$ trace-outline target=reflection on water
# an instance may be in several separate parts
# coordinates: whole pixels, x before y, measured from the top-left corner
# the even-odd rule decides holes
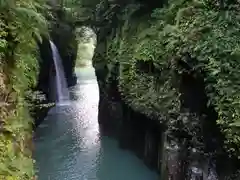
[[[124,180],[157,180],[158,178],[157,174],[148,170],[142,162],[132,154],[130,152],[119,149],[116,140],[101,135],[99,129],[97,118],[98,98],[98,88],[94,74],[93,68],[86,68],[77,70],[78,80],[78,84],[71,89],[71,99],[73,100],[69,106],[61,106],[53,108],[44,122],[38,129],[35,136],[35,144],[36,150],[34,155],[36,160],[36,167],[38,171],[39,180]]]

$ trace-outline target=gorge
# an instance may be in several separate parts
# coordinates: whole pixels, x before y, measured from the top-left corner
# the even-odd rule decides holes
[[[2,159],[0,173],[2,179],[30,179],[34,176],[33,163],[28,139],[31,138],[31,119],[29,113],[33,116],[37,139],[35,152],[55,146],[52,140],[59,140],[55,136],[66,135],[71,139],[62,148],[68,149],[64,156],[74,159],[74,155],[81,157],[85,155],[78,152],[79,146],[87,149],[91,146],[84,140],[85,134],[90,140],[91,136],[87,134],[93,128],[94,137],[99,137],[96,133],[96,127],[92,120],[84,121],[83,114],[78,114],[76,107],[82,108],[82,112],[88,111],[88,107],[95,106],[94,119],[98,118],[100,139],[109,143],[102,145],[110,154],[116,152],[115,156],[106,156],[113,159],[121,154],[130,158],[135,157],[122,153],[123,149],[133,153],[140,159],[162,179],[182,180],[187,179],[201,179],[208,180],[235,179],[239,178],[239,104],[239,58],[238,17],[239,2],[234,0],[218,1],[199,0],[139,1],[84,1],[80,1],[62,1],[61,6],[49,9],[36,3],[34,6],[20,2],[13,4],[5,2],[1,4],[1,40],[1,63],[0,74],[1,100],[3,105],[0,110],[0,115],[2,127],[1,152]],[[87,99],[91,99],[90,90],[81,92],[75,89],[71,92],[74,99],[80,99],[72,109],[58,109],[54,117],[52,108],[47,116],[49,108],[48,102],[55,102],[56,98],[52,98],[56,87],[51,79],[57,73],[52,56],[50,38],[56,46],[62,59],[63,68],[69,89],[89,87],[84,83],[77,84],[77,79],[85,75],[76,75],[75,70],[77,55],[77,36],[82,36],[82,32],[76,32],[76,29],[83,26],[91,27],[96,35],[97,40],[92,61],[99,90],[93,96],[94,102],[88,104]],[[64,179],[66,174],[71,175],[73,179],[84,178],[107,179],[114,180],[123,176],[116,177],[107,174],[110,170],[103,176],[99,170],[99,177],[92,177],[96,169],[90,168],[91,161],[97,161],[95,154],[92,159],[86,160],[87,168],[76,164],[83,163],[79,160],[71,162],[72,171],[62,164],[61,171],[70,170],[64,175],[60,173],[60,177]],[[128,178],[135,178],[143,173],[138,179],[154,179],[156,174],[145,170],[138,169],[136,174],[127,166],[130,174]],[[45,96],[42,101],[33,94],[35,90]],[[97,93],[99,93],[98,116],[96,114]],[[45,123],[50,123],[50,127],[56,130],[51,133]],[[113,136],[117,140],[113,142],[104,136]],[[53,121],[62,115],[65,121]],[[31,28],[27,31],[27,22],[31,22]],[[88,152],[96,154],[99,148]],[[36,157],[37,163],[42,163],[41,158]],[[76,176],[76,171],[81,172],[83,176]],[[67,122],[65,112],[71,117]],[[78,148],[71,146],[71,142],[77,144]],[[50,26],[48,30],[45,23],[46,19]],[[93,174],[84,175],[91,169]],[[105,164],[111,166],[114,161]],[[48,173],[44,174],[42,179],[46,178]],[[41,142],[41,135],[46,143]],[[131,166],[139,166],[140,162]],[[132,163],[126,159],[126,164]],[[84,95],[89,98],[81,99]],[[38,13],[33,15],[29,11]],[[38,52],[35,47],[40,47]],[[80,117],[74,117],[74,113]],[[115,147],[119,145],[121,150]],[[120,162],[118,158],[115,163]]]

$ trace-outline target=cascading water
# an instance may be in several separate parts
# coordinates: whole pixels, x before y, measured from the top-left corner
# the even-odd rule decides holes
[[[50,42],[51,49],[52,51],[52,55],[54,63],[55,68],[55,72],[56,90],[56,100],[58,105],[61,105],[69,102],[69,93],[65,76],[63,67],[61,58],[57,48],[55,44],[51,41]]]

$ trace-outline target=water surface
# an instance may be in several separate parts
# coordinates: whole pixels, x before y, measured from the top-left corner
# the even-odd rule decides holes
[[[39,180],[158,180],[157,174],[151,171],[135,156],[130,152],[119,148],[116,140],[106,136],[102,136],[100,132],[97,119],[99,94],[94,72],[92,68],[82,68],[77,70],[78,84],[71,89],[70,93],[72,101],[69,106],[62,106],[51,109],[47,118],[40,126],[37,130],[35,137],[35,151],[36,167],[38,171]]]

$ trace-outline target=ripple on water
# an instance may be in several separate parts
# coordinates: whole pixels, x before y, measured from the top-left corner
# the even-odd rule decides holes
[[[71,88],[71,96],[73,100],[70,105],[64,106],[57,106],[52,109],[44,122],[37,130],[35,137],[35,151],[34,156],[36,160],[36,168],[39,169],[39,180],[158,180],[158,176],[145,167],[145,166],[138,158],[128,151],[124,151],[118,148],[118,143],[113,139],[100,135],[97,117],[98,115],[98,97],[99,93],[93,69],[90,71],[89,69],[79,73],[78,74],[78,83],[75,87]],[[88,81],[84,81],[85,77],[87,77]]]

